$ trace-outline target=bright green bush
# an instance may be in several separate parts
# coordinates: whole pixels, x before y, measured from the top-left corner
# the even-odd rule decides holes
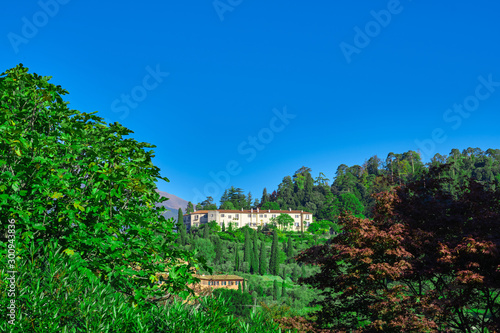
[[[15,325],[8,325],[5,311],[0,311],[0,332],[34,332],[53,333],[76,332],[97,332],[101,333],[122,332],[197,332],[279,332],[278,325],[260,314],[250,315],[247,321],[241,321],[231,315],[230,305],[226,299],[210,297],[199,299],[193,306],[176,300],[161,306],[150,303],[134,307],[127,297],[101,282],[84,268],[82,260],[77,255],[69,256],[53,243],[37,249],[31,245],[29,253],[37,256],[22,258],[19,262],[19,272],[17,277],[16,318]],[[6,294],[3,284],[0,293],[0,308],[5,309],[10,298]],[[7,271],[1,270],[2,282]]]

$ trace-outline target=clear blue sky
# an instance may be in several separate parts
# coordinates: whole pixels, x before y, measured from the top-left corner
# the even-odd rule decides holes
[[[421,0],[381,1],[251,1],[247,0],[193,1],[125,1],[116,2],[63,0],[3,2],[0,12],[0,62],[4,70],[21,63],[37,74],[53,76],[52,82],[61,85],[71,93],[66,97],[72,108],[87,112],[96,111],[109,122],[118,121],[134,131],[133,138],[157,145],[155,163],[172,182],[159,182],[159,189],[193,201],[202,201],[195,192],[219,198],[225,186],[234,185],[260,198],[263,187],[274,190],[285,175],[291,175],[303,165],[311,168],[314,177],[321,171],[332,179],[339,164],[361,164],[373,154],[385,159],[388,153],[420,149],[426,162],[435,153],[448,154],[452,148],[500,148],[500,2],[491,0],[434,2]],[[211,175],[219,175],[217,186]],[[224,177],[229,165],[232,175]]]

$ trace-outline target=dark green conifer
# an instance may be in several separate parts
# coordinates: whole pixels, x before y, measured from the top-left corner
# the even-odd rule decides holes
[[[260,250],[259,270],[260,275],[264,275],[265,274],[267,269],[266,264],[266,253],[265,242],[264,239],[261,243]]]
[[[274,275],[278,275],[279,273],[279,245],[278,238],[276,230],[274,230],[273,233],[273,240],[271,248],[270,260],[269,269],[270,274]]]
[[[275,300],[275,302],[278,298],[278,287],[277,280],[274,280],[273,285],[273,300]]]
[[[234,269],[235,271],[239,271],[240,269],[240,261],[238,245],[236,242],[235,249],[235,265]]]
[[[248,230],[247,228],[245,231],[244,238],[245,238],[244,249],[244,254],[243,261],[246,262],[250,263],[251,261],[251,242]]]

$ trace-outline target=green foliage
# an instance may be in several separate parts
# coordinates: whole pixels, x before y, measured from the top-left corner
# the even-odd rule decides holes
[[[278,298],[278,287],[277,280],[274,280],[273,283],[273,300],[275,300],[275,302]]]
[[[16,278],[19,286],[16,298],[16,318],[14,326],[8,324],[5,311],[0,312],[0,332],[41,332],[48,333],[71,332],[143,332],[147,333],[172,332],[230,332],[234,333],[245,332],[276,332],[279,326],[262,314],[258,313],[242,320],[232,315],[234,308],[230,302],[223,297],[206,297],[198,299],[195,305],[183,304],[183,302],[175,299],[158,306],[148,303],[141,305],[133,305],[126,296],[115,291],[112,287],[101,282],[92,274],[86,274],[85,263],[78,255],[68,256],[54,242],[37,248],[32,244],[26,253],[33,255],[33,260],[29,257],[20,259]],[[3,285],[0,291],[0,306],[5,310],[11,298],[7,296]],[[2,269],[0,281],[4,281],[6,270]]]
[[[270,201],[266,202],[261,206],[261,210],[280,210],[280,207],[278,203],[274,202],[268,202]]]
[[[220,232],[222,229],[214,219],[207,224],[211,232],[214,233]]]
[[[214,262],[219,263],[221,263],[222,258],[222,254],[223,248],[222,250],[223,245],[222,243],[223,241],[218,237],[217,237],[215,249],[215,257]]]
[[[362,204],[354,194],[350,193],[342,193],[340,196],[341,208],[342,210],[350,212],[354,214],[354,215],[358,215],[362,214],[364,210],[364,206]]]
[[[240,261],[239,248],[237,242],[235,245],[235,258],[234,260],[235,264],[234,269],[235,271],[239,271],[240,269]]]
[[[283,230],[288,230],[286,229],[290,226],[293,226],[294,220],[290,215],[285,213],[282,213],[275,218],[271,218],[271,222],[274,224],[279,226]]]
[[[192,203],[190,202],[188,202],[186,210],[186,214],[188,214],[194,212],[194,207]]]
[[[213,291],[213,295],[216,297],[220,297],[226,300],[228,307],[232,310],[231,314],[242,317],[249,317],[252,309],[249,305],[253,305],[253,299],[251,295],[247,292],[241,292],[237,290],[228,289],[222,288],[218,288]]]
[[[82,258],[87,269],[99,275],[100,279],[109,283],[116,290],[134,297],[136,302],[141,303],[154,294],[177,293],[187,290],[186,283],[195,281],[188,272],[192,265],[201,265],[187,252],[174,247],[173,220],[166,221],[162,215],[166,208],[155,205],[164,201],[155,190],[157,180],[169,180],[160,176],[160,169],[152,164],[155,146],[126,138],[132,131],[117,123],[106,125],[99,116],[69,109],[63,98],[67,91],[48,82],[50,78],[28,73],[28,69],[20,65],[0,75],[0,221],[15,220],[17,255],[24,258],[31,243],[39,245],[56,239],[67,253],[75,253]],[[174,272],[160,289],[154,285],[154,273],[169,268]],[[4,233],[0,237],[0,257],[6,258],[6,239]],[[179,258],[190,263],[181,267],[174,266]],[[134,270],[132,266],[141,267],[140,271]]]
[[[260,253],[259,264],[260,262],[259,269],[259,274],[262,275],[266,274],[267,268],[266,248],[265,241],[261,241]]]
[[[274,230],[273,233],[273,239],[271,249],[270,259],[269,266],[269,270],[270,274],[277,275],[278,275],[279,269],[279,248],[278,236],[276,230]]]

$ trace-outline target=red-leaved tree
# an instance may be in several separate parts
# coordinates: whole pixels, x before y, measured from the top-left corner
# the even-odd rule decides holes
[[[482,184],[474,180],[468,180],[463,187],[450,191],[452,180],[446,176],[446,165],[432,170],[422,179],[375,195],[376,202],[373,219],[363,219],[344,214],[339,220],[344,232],[327,244],[310,248],[297,256],[297,261],[320,266],[320,272],[301,281],[322,290],[325,298],[318,302],[322,309],[317,313],[319,324],[337,331],[382,332],[433,332],[437,331],[480,332],[500,332],[500,255],[500,191],[490,191]]]

